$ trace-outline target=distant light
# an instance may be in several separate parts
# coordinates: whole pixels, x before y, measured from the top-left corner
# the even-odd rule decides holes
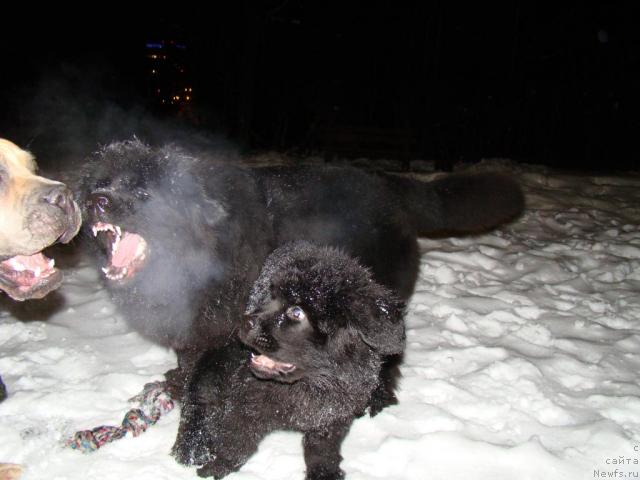
[[[163,47],[164,46],[160,43],[147,43],[146,46],[146,48],[154,49],[154,48],[158,49],[162,49]]]
[[[187,101],[190,101],[190,96],[187,96],[185,97]]]
[[[156,74],[157,73],[155,69],[152,69],[151,73],[154,74]]]

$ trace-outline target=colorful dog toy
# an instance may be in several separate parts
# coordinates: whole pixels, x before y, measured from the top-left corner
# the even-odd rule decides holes
[[[71,448],[86,453],[93,452],[106,444],[122,438],[130,431],[135,438],[145,431],[149,426],[155,424],[161,416],[174,409],[174,402],[166,390],[164,382],[153,382],[145,385],[141,393],[129,400],[141,402],[139,407],[128,410],[120,426],[103,425],[90,430],[77,431],[65,444]]]

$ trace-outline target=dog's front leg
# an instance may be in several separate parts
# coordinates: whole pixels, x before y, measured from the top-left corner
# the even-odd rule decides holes
[[[350,423],[337,422],[319,430],[315,430],[305,433],[303,439],[303,445],[305,462],[307,470],[306,475],[306,480],[339,480],[344,478],[344,473],[340,468],[340,464],[342,459],[340,452],[342,442],[350,427]]]

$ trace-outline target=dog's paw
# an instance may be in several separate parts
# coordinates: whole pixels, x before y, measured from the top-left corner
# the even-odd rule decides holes
[[[385,408],[392,405],[396,405],[398,401],[393,391],[380,387],[372,392],[372,395],[369,404],[369,413],[372,418],[379,413]]]
[[[15,464],[4,463],[0,463],[0,480],[17,480],[21,477],[22,473],[22,466]]]

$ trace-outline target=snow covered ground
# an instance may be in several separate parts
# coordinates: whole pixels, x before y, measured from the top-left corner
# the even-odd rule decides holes
[[[543,168],[492,161],[472,167],[512,172],[522,183],[527,194],[528,212],[517,222],[484,236],[419,241],[423,252],[420,278],[407,315],[408,339],[398,404],[375,417],[356,420],[343,446],[343,467],[349,479],[543,479],[640,478],[640,174],[618,177],[566,175]],[[0,318],[0,370],[11,395],[0,407],[0,461],[24,464],[24,479],[196,479],[195,470],[179,466],[169,455],[179,422],[179,410],[173,411],[140,437],[120,440],[88,455],[62,447],[63,441],[76,430],[119,423],[128,407],[127,399],[176,363],[173,353],[145,341],[127,327],[100,286],[96,272],[82,259],[68,271],[60,295],[66,299],[46,320],[24,321],[29,314],[5,311]],[[303,478],[304,465],[299,434],[282,432],[266,438],[257,454],[230,480],[262,480]]]

